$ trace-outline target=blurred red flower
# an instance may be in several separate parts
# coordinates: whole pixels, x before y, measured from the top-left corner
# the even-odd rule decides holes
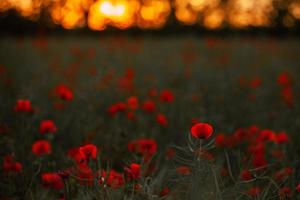
[[[127,105],[129,109],[134,110],[138,109],[139,105],[139,101],[137,97],[136,96],[132,96],[128,98],[127,101]]]
[[[288,197],[289,198],[291,198],[293,195],[292,191],[289,187],[285,186],[279,189],[279,194],[280,198],[284,199]]]
[[[292,82],[292,79],[289,73],[285,72],[283,72],[280,74],[279,75],[277,79],[277,82],[280,86],[285,87],[290,86]]]
[[[168,126],[168,121],[165,115],[161,113],[160,113],[156,115],[156,120],[161,126],[166,127]]]
[[[169,90],[165,89],[167,90],[162,90],[160,93],[160,101],[163,102],[169,103],[173,102],[174,98],[173,93]]]
[[[77,166],[78,168],[79,183],[82,185],[86,185],[90,186],[93,185],[94,174],[93,173],[92,169],[85,163],[81,163]]]
[[[29,100],[25,100],[22,99],[18,100],[14,108],[15,111],[18,112],[26,112],[30,113],[34,111],[31,105],[31,102]]]
[[[256,142],[266,142],[270,141],[275,142],[276,140],[276,135],[274,131],[267,129],[263,129],[265,130],[261,130],[256,140]]]
[[[254,168],[262,168],[266,167],[267,163],[267,162],[264,155],[262,154],[258,154],[254,155],[254,156],[252,160],[252,164]]]
[[[191,132],[192,136],[199,139],[207,139],[212,135],[213,131],[213,129],[211,125],[206,123],[198,123],[193,126],[192,125]]]
[[[101,174],[101,178],[100,185],[103,181],[102,180],[106,181],[105,182],[108,186],[113,188],[116,189],[124,185],[125,183],[124,177],[123,174],[119,173],[112,169],[107,173],[106,171],[102,170]]]
[[[155,141],[156,140],[150,139],[140,139],[132,141],[128,144],[128,150],[131,152],[137,153],[143,155],[145,160],[148,161],[157,151],[157,145]]]
[[[146,112],[150,113],[154,112],[156,108],[155,105],[154,101],[150,100],[146,100],[142,105],[142,110],[146,111]]]
[[[11,155],[7,155],[3,157],[3,171],[7,173],[12,172],[17,172],[15,173],[21,172],[23,167],[21,163],[16,161],[15,160],[13,156]]]
[[[57,132],[57,128],[55,124],[52,120],[45,120],[40,123],[39,131],[41,134],[52,133],[53,133]]]
[[[96,159],[98,151],[97,147],[95,145],[91,144],[86,144],[86,145],[79,147],[79,152],[82,156],[83,158],[87,160],[91,158],[94,159]]]
[[[225,136],[223,133],[219,133],[215,138],[215,145],[218,147],[224,147],[226,143]]]
[[[248,169],[244,169],[241,173],[240,176],[241,180],[245,181],[249,181],[249,180],[253,179],[253,178],[249,170]]]
[[[70,101],[73,99],[73,93],[71,89],[65,85],[63,84],[58,85],[55,89],[55,94],[63,100]]]
[[[118,102],[118,103],[111,105],[107,110],[107,112],[111,115],[109,116],[113,116],[111,117],[115,116],[118,112],[122,112],[126,110],[127,109],[127,105],[126,104],[122,102]]]
[[[72,148],[68,150],[67,155],[71,158],[78,164],[80,164],[86,161],[85,158],[84,154],[82,154],[79,152],[79,148],[77,147],[73,148]]]
[[[42,182],[44,187],[50,188],[58,190],[60,190],[64,188],[64,183],[62,179],[58,174],[54,172],[55,173],[49,172],[44,172],[46,173],[42,173],[41,176]]]
[[[288,143],[289,142],[289,138],[287,134],[285,132],[281,132],[277,134],[276,138],[276,142],[277,144],[281,144]]]
[[[131,163],[129,167],[125,167],[125,171],[127,175],[130,180],[135,180],[140,178],[141,174],[141,172],[140,165],[135,163]]]
[[[35,142],[34,142],[32,146],[32,150],[33,154],[35,154],[37,156],[41,156],[47,154],[51,154],[52,150],[52,148],[50,144],[47,140],[39,140]]]

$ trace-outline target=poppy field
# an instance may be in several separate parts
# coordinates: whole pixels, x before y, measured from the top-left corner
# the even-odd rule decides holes
[[[0,168],[0,199],[9,200],[20,199],[99,200],[140,200],[184,199],[191,200],[270,200],[300,199],[300,136],[300,40],[295,37],[280,38],[259,36],[231,37],[206,36],[200,37],[190,35],[165,37],[161,36],[108,35],[84,37],[77,35],[47,35],[38,33],[31,36],[5,36],[0,38]]]

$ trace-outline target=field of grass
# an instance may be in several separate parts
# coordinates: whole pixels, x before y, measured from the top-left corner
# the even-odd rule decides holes
[[[0,140],[1,150],[0,199],[117,199],[140,199],[243,200],[300,199],[300,147],[300,42],[298,38],[245,37],[235,36],[229,37],[161,36],[134,36],[118,35],[95,37],[58,35],[54,36],[38,36],[11,37],[5,36],[0,39]],[[197,137],[191,128],[200,124],[202,128],[195,130],[202,137]],[[210,136],[210,126],[214,129]]]

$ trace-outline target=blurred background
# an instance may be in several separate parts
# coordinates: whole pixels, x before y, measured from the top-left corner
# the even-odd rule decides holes
[[[299,33],[300,7],[300,0],[2,0],[0,3],[0,14],[1,32],[10,31],[20,32],[21,30],[30,31],[41,28],[50,30],[57,29],[75,29],[101,31],[109,29],[124,30],[163,30],[167,32],[194,30],[212,30],[216,31],[227,30],[252,30],[287,31],[293,33]]]
[[[300,117],[296,114],[299,109],[299,86],[296,75],[300,73],[300,44],[299,40],[300,26],[300,0],[128,0],[1,0],[0,5],[0,67],[3,91],[7,91],[5,102],[1,105],[8,114],[16,99],[27,98],[39,102],[45,117],[52,116],[49,106],[48,94],[57,84],[63,83],[74,89],[75,97],[74,105],[81,105],[77,116],[89,116],[82,118],[88,126],[79,128],[74,125],[74,132],[90,132],[97,128],[95,121],[101,120],[97,117],[104,115],[108,106],[118,101],[123,101],[131,95],[141,95],[144,99],[149,89],[161,90],[166,88],[172,90],[178,102],[173,105],[173,109],[165,110],[162,106],[159,111],[167,115],[170,125],[164,141],[171,142],[169,135],[185,132],[192,118],[212,122],[219,131],[231,132],[238,127],[254,124],[280,130],[290,130],[294,135],[300,128]],[[281,87],[277,80],[281,74],[287,76],[292,85],[287,89]],[[161,133],[149,123],[149,136]],[[132,80],[123,84],[122,79],[129,74]],[[75,143],[80,143],[83,137],[74,137]],[[123,87],[127,88],[126,93],[120,93]],[[125,127],[130,131],[132,127]]]

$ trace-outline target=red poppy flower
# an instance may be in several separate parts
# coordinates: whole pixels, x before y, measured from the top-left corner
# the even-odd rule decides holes
[[[277,134],[276,138],[276,142],[277,144],[281,144],[288,143],[289,142],[289,138],[287,134],[285,132],[281,132]]]
[[[168,121],[165,115],[160,113],[156,115],[156,120],[161,126],[166,127],[168,126]]]
[[[114,104],[115,105],[111,105],[107,110],[107,111],[110,115],[111,116],[115,116],[119,110],[118,106]]]
[[[192,125],[191,132],[192,136],[199,139],[207,139],[212,135],[213,131],[213,129],[211,125],[206,123],[198,123],[193,126]]]
[[[253,179],[253,178],[249,170],[246,169],[242,171],[240,175],[241,180],[245,181],[249,181],[249,180]]]
[[[222,133],[218,134],[215,138],[215,142],[216,146],[220,147],[224,147],[225,145],[225,135]]]
[[[285,186],[285,187],[280,188],[279,193],[280,198],[281,198],[285,199],[286,197],[291,198],[293,195],[292,190],[288,187]]]
[[[261,155],[265,153],[265,144],[263,143],[259,143],[254,145],[249,146],[249,152],[256,155]]]
[[[245,140],[249,139],[247,133],[248,132],[244,129],[242,128],[238,128],[240,129],[235,130],[233,136],[234,140],[238,143],[240,143],[244,140]]]
[[[19,99],[21,100],[18,100],[14,108],[15,111],[18,112],[26,112],[30,113],[33,112],[33,107],[32,109],[31,102],[29,100],[25,100]]]
[[[126,170],[127,176],[128,176],[130,180],[134,180],[139,179],[141,175],[140,172],[140,165],[135,163],[132,163],[129,168],[127,167],[125,167],[125,172]]]
[[[63,180],[69,178],[71,174],[71,170],[70,169],[67,169],[63,170],[59,170],[57,173]]]
[[[190,175],[191,173],[191,169],[187,166],[181,166],[176,168],[176,172],[181,175]]]
[[[276,140],[276,135],[274,131],[267,129],[263,130],[259,133],[259,135],[256,140],[258,142],[265,142],[270,141],[275,142]]]
[[[79,183],[82,185],[89,185],[89,186],[93,185],[93,183],[94,175],[92,170],[86,163],[82,163],[77,166],[78,167],[77,171],[79,178]]]
[[[150,100],[147,100],[143,103],[142,107],[142,111],[143,110],[146,112],[150,113],[154,112],[156,108],[155,105],[154,101]]]
[[[55,124],[52,120],[45,120],[40,123],[39,132],[42,134],[51,133],[55,133],[57,130],[57,128]]]
[[[250,136],[254,136],[258,134],[260,130],[258,126],[254,125],[253,125],[249,127],[248,130]]]
[[[41,156],[46,154],[50,154],[52,152],[52,148],[50,144],[47,140],[39,140],[35,142],[32,146],[32,150],[33,154],[35,154],[37,156]]]
[[[98,150],[96,146],[92,144],[87,144],[85,145],[80,147],[79,149],[79,153],[87,160],[91,158],[94,159],[96,159]]]
[[[70,101],[73,99],[73,93],[71,89],[65,85],[63,84],[58,85],[55,89],[55,94],[63,100]]]
[[[123,174],[119,173],[112,169],[108,172],[108,173],[103,170],[101,173],[102,177],[101,179],[104,179],[106,184],[110,187],[111,187],[115,189],[116,189],[124,185],[125,184],[125,180],[124,179]]]
[[[22,167],[23,168],[21,163],[20,162],[16,162],[13,156],[9,155],[5,155],[7,156],[4,156],[3,161],[3,171],[7,173],[12,172],[13,172],[17,173],[22,171]]]
[[[267,161],[265,159],[264,155],[260,154],[256,154],[258,155],[254,155],[252,162],[253,167],[256,168],[261,168],[266,167],[267,163]]]
[[[173,102],[174,98],[174,97],[171,91],[169,90],[162,90],[160,94],[160,101],[163,102],[169,103]]]
[[[64,188],[64,184],[62,178],[56,173],[49,172],[45,173],[42,173],[41,177],[42,181],[44,187],[50,188],[58,190],[60,190]]]
[[[118,112],[122,112],[126,110],[127,109],[127,105],[126,104],[122,102],[118,102],[118,103],[111,105],[107,110],[107,111],[112,117],[116,115]]]
[[[127,104],[129,109],[134,110],[138,109],[139,105],[139,101],[137,97],[133,96],[131,98],[130,96],[127,100]]]
[[[156,140],[150,139],[138,139],[140,140],[135,140],[129,143],[128,146],[128,150],[131,152],[137,153],[143,155],[145,160],[147,161],[148,160],[156,153],[157,149],[157,145],[155,141]]]
[[[86,161],[85,158],[84,154],[82,154],[79,152],[79,148],[75,147],[76,148],[72,148],[68,150],[67,155],[71,158],[78,164],[82,163]]]
[[[286,87],[291,85],[292,80],[290,74],[286,72],[284,72],[280,74],[277,79],[277,83],[281,86]]]

